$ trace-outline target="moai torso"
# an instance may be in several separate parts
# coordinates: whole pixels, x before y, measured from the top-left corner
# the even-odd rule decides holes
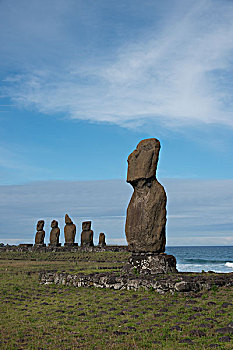
[[[51,223],[51,228],[52,228],[50,232],[50,245],[57,245],[55,246],[59,245],[60,228],[58,226],[58,222],[55,220],[54,219]]]
[[[166,235],[165,237],[166,215],[166,202],[167,200],[165,191],[162,185],[156,180],[156,172],[160,148],[160,142],[154,138],[141,141],[138,145],[135,151],[130,154],[128,158],[128,169],[127,180],[135,189],[128,206],[125,229],[127,242],[131,251],[136,252],[151,252],[160,253],[165,251]]]
[[[40,244],[44,245],[45,231],[43,230],[44,226],[44,220],[39,220],[37,224],[37,230],[35,238],[35,245]]]
[[[72,244],[74,243],[75,239],[76,231],[76,227],[75,225],[67,214],[65,216],[65,222],[66,224],[64,228],[65,242],[65,243]]]
[[[91,221],[87,221],[82,223],[81,243],[81,246],[93,246],[93,231],[91,229]]]
[[[99,236],[99,241],[98,245],[101,246],[105,246],[106,244],[105,238],[105,234],[104,233],[100,233]]]

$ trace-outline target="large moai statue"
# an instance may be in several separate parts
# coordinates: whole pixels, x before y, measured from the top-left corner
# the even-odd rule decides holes
[[[99,236],[99,241],[98,246],[102,247],[106,246],[105,234],[104,233],[100,233]]]
[[[134,191],[128,206],[125,229],[126,237],[132,255],[129,261],[128,268],[136,268],[138,272],[153,273],[176,272],[176,261],[174,257],[164,254],[166,241],[166,206],[167,200],[166,193],[163,187],[158,181],[156,177],[156,173],[160,147],[160,141],[154,138],[142,140],[138,145],[136,149],[128,156],[128,165],[127,182],[133,186]]]
[[[35,245],[38,246],[45,246],[44,241],[45,235],[45,231],[43,230],[44,226],[44,220],[39,220],[37,223],[37,230],[35,238]]]
[[[52,246],[61,246],[60,242],[59,244],[60,228],[58,226],[58,221],[54,220],[51,223],[51,228],[52,228],[50,232],[50,241],[49,245]]]
[[[81,241],[81,246],[94,246],[93,241],[93,231],[91,229],[91,221],[87,221],[82,223]]]
[[[66,224],[64,228],[65,241],[65,245],[79,245],[76,243],[74,243],[75,239],[76,231],[76,226],[68,215],[67,213],[65,216],[65,224]]]

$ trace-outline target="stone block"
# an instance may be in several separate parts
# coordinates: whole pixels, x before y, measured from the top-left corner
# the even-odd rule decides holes
[[[176,268],[176,260],[174,256],[165,254],[145,253],[133,253],[129,259],[127,264],[124,266],[123,270],[130,273],[150,275],[151,274],[159,274],[174,273],[178,272]]]

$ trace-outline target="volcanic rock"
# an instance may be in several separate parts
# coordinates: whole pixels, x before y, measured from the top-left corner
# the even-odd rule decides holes
[[[128,165],[127,182],[131,184],[134,189],[127,211],[125,231],[129,249],[132,253],[127,264],[124,266],[123,270],[141,274],[149,274],[170,273],[177,272],[176,265],[176,261],[175,256],[164,254],[166,241],[165,229],[166,223],[166,205],[167,199],[165,191],[162,185],[157,181],[156,176],[157,165],[159,156],[160,146],[159,140],[152,138],[143,140],[139,143],[134,151],[128,156]]]
[[[68,215],[67,213],[65,216],[65,224],[66,224],[64,228],[65,242],[65,244],[71,245],[69,244],[74,244],[76,232],[76,226]]]
[[[59,240],[60,232],[60,228],[58,226],[58,222],[55,220],[54,219],[51,223],[51,228],[52,228],[50,232],[50,245],[58,246],[60,245]]]
[[[93,231],[91,229],[91,221],[87,221],[82,223],[81,243],[81,246],[93,246]]]
[[[105,234],[104,233],[100,233],[99,236],[99,241],[98,245],[101,246],[105,246],[106,244],[105,238]]]
[[[216,333],[225,334],[233,334],[233,328],[228,326],[227,327],[223,327],[223,328],[216,329]]]
[[[131,251],[136,252],[151,252],[160,253],[165,251],[165,247],[166,239],[165,235],[166,215],[166,204],[167,200],[165,191],[162,185],[156,180],[156,172],[160,148],[160,141],[154,138],[142,140],[134,151],[128,156],[128,165],[127,182],[133,186],[134,191],[127,210],[127,216],[125,228],[127,242]]]
[[[35,238],[35,245],[44,245],[45,231],[43,230],[44,226],[44,220],[39,220],[37,223],[37,230]]]

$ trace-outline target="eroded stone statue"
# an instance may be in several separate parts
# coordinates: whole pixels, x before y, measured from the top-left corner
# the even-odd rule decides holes
[[[100,233],[99,236],[99,241],[98,245],[101,246],[105,246],[106,244],[105,238],[105,234],[104,233]]]
[[[68,215],[67,213],[65,216],[65,224],[66,224],[64,228],[65,244],[70,245],[74,244],[76,232],[76,226]]]
[[[45,231],[43,230],[44,226],[44,220],[39,220],[37,223],[37,230],[35,238],[35,245],[42,245],[44,246]]]
[[[166,241],[166,207],[167,199],[165,191],[163,187],[158,181],[156,177],[156,173],[160,148],[160,141],[154,138],[143,140],[139,143],[134,151],[128,156],[128,165],[127,182],[131,184],[134,189],[134,191],[127,209],[127,213],[125,229],[126,237],[128,243],[129,249],[132,253],[126,268],[131,269],[135,269],[140,273],[159,273],[176,272],[176,260],[173,256],[164,254]]]
[[[141,141],[133,152],[128,156],[128,165],[127,182],[133,186],[134,191],[127,210],[127,216],[125,229],[127,242],[131,251],[142,252],[155,252],[160,253],[165,251],[166,238],[165,234],[166,218],[166,204],[167,200],[165,191],[162,185],[156,180],[156,172],[160,148],[160,144],[159,140],[154,138]]]
[[[55,220],[54,219],[51,223],[51,228],[52,228],[50,232],[50,245],[55,246],[60,246],[61,244],[59,243],[60,229],[58,226],[58,222]]]
[[[93,246],[93,231],[91,229],[91,221],[87,221],[82,223],[81,241],[81,246]]]

